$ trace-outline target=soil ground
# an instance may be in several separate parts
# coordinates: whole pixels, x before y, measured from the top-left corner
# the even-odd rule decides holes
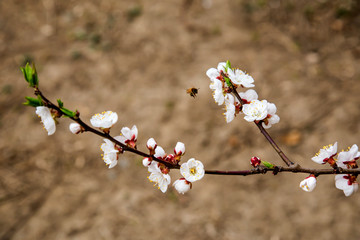
[[[253,76],[260,98],[276,103],[281,121],[268,130],[291,159],[306,167],[321,168],[309,159],[323,146],[338,141],[340,150],[359,142],[360,122],[360,86],[359,1],[240,1],[203,0],[167,1],[94,1],[15,0],[0,2],[0,135],[0,239],[32,239],[244,239],[359,239],[360,202],[359,192],[348,198],[334,186],[334,176],[320,176],[314,193],[306,193],[297,186],[307,176],[302,174],[272,174],[244,177],[206,175],[204,179],[195,183],[192,190],[184,196],[176,193],[172,188],[164,195],[147,180],[148,172],[141,164],[141,158],[128,153],[121,156],[119,166],[109,170],[102,161],[100,146],[102,139],[92,134],[73,135],[68,130],[69,120],[62,118],[55,134],[48,137],[33,109],[22,105],[25,96],[32,96],[32,90],[26,86],[19,68],[28,60],[36,62],[42,91],[53,101],[60,97],[67,108],[80,110],[82,119],[88,121],[93,114],[106,110],[116,111],[120,119],[111,132],[117,136],[123,126],[137,125],[139,132],[138,148],[144,150],[147,139],[153,137],[169,154],[178,140],[186,144],[184,160],[193,157],[202,161],[207,169],[250,169],[249,160],[254,155],[275,164],[283,164],[254,125],[247,123],[239,116],[228,125],[222,117],[223,109],[215,104],[211,95],[206,70],[227,59]],[[199,95],[194,99],[185,94],[188,87],[199,87]],[[180,176],[177,171],[171,171],[173,181]]]

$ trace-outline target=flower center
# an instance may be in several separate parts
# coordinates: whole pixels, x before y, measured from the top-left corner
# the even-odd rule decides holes
[[[196,174],[196,168],[191,168],[190,171],[191,174],[194,175]]]

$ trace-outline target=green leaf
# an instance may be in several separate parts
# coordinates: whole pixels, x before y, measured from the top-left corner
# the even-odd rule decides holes
[[[63,108],[63,104],[64,105],[62,101],[59,99],[57,99],[58,104],[59,108]]]
[[[74,112],[65,108],[61,107],[63,108],[60,108],[60,109],[66,118],[67,117],[75,117],[76,116],[76,112]]]
[[[29,106],[36,107],[44,105],[42,103],[42,99],[40,98],[25,97],[25,98],[27,101],[23,103],[24,105]]]
[[[24,68],[20,68],[23,73],[25,79],[29,84],[30,87],[37,87],[38,85],[38,78],[36,69],[34,63],[32,68],[29,64],[28,62]]]
[[[224,79],[228,87],[231,87],[232,86],[231,81],[228,77],[224,77]]]
[[[274,167],[274,165],[266,161],[263,160],[261,161],[264,166],[270,169],[273,169]]]
[[[229,68],[231,69],[231,64],[229,60],[226,61],[226,67],[225,65],[226,73]]]

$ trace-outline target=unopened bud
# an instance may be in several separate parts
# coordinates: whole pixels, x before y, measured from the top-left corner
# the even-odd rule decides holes
[[[251,158],[250,163],[253,167],[256,167],[260,165],[261,163],[261,159],[255,156]]]
[[[69,126],[70,131],[74,134],[78,134],[78,133],[82,132],[82,128],[80,124],[76,123],[71,123]]]

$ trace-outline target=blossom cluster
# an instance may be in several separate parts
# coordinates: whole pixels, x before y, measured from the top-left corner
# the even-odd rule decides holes
[[[150,155],[157,159],[159,159],[163,162],[159,162],[151,158],[147,157],[143,159],[143,165],[148,168],[150,175],[148,178],[151,182],[154,182],[163,193],[167,191],[168,187],[171,183],[171,178],[169,174],[170,170],[164,163],[168,163],[172,165],[178,165],[182,157],[185,153],[185,145],[181,142],[177,142],[177,143],[174,149],[174,154],[166,154],[163,148],[157,145],[156,141],[151,137],[147,142],[147,147],[150,151]],[[183,194],[188,191],[192,188],[192,183],[201,179],[202,179],[205,173],[204,166],[200,161],[193,158],[191,158],[185,163],[181,164],[180,168],[180,172],[183,177],[178,179],[173,183],[173,187],[180,193]]]
[[[277,109],[274,103],[270,103],[266,100],[258,100],[258,95],[254,89],[250,89],[245,92],[240,92],[239,94],[235,94],[238,87],[245,88],[249,88],[254,87],[254,79],[248,74],[238,69],[231,68],[230,62],[220,62],[216,68],[211,68],[207,70],[206,75],[211,79],[210,88],[213,92],[214,101],[220,105],[225,104],[225,111],[224,115],[227,123],[229,123],[234,119],[237,114],[241,113],[245,114],[244,119],[249,122],[261,122],[264,128],[269,128],[280,121],[279,117],[276,113]]]
[[[185,145],[179,141],[174,148],[174,154],[166,154],[163,148],[157,145],[156,141],[151,137],[147,142],[147,148],[149,149],[150,153],[149,157],[143,159],[143,165],[148,168],[150,173],[149,180],[157,185],[160,190],[164,193],[168,190],[168,186],[171,182],[171,178],[169,174],[170,170],[164,163],[168,163],[172,166],[178,166],[182,156],[185,154]],[[180,168],[180,172],[183,177],[176,180],[173,184],[174,188],[180,193],[183,194],[192,188],[192,183],[203,178],[205,172],[203,164],[199,161],[191,157],[186,163],[181,164]],[[124,153],[124,149],[119,145],[108,139],[104,139],[104,143],[102,143],[100,147],[103,152],[102,157],[106,165],[110,168],[114,167],[118,164],[119,154]],[[90,120],[91,125],[102,130],[105,134],[109,134],[111,127],[118,121],[118,115],[114,112],[110,111],[106,111],[95,115]],[[52,114],[50,109],[48,107],[38,106],[36,111],[49,135],[55,134],[56,129],[56,114]],[[135,124],[131,129],[127,127],[123,127],[119,136],[113,138],[127,147],[135,149],[137,148],[136,143],[138,135],[138,130]],[[70,131],[75,134],[83,132],[84,128],[78,123],[71,123],[69,127]],[[162,162],[155,161],[160,159]]]
[[[346,169],[353,169],[358,168],[357,161],[360,157],[360,153],[357,145],[355,144],[348,148],[345,152],[345,149],[338,153],[337,146],[337,142],[324,147],[311,159],[315,162],[319,164],[324,164],[328,163],[335,169],[339,168]],[[344,192],[345,196],[349,196],[358,190],[358,184],[356,181],[357,175],[351,174],[337,174],[335,177],[335,186]],[[304,190],[310,192],[315,188],[316,184],[316,175],[311,175],[300,183],[300,187]]]

